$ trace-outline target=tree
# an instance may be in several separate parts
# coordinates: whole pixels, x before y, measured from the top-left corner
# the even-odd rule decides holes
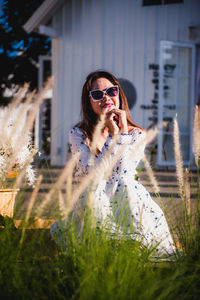
[[[22,85],[26,82],[30,82],[30,89],[33,89],[37,87],[38,66],[38,59],[39,55],[43,55],[50,54],[51,48],[51,39],[34,32],[27,34],[23,28],[23,26],[34,12],[41,4],[45,0],[22,0],[18,1],[14,0],[4,0],[3,4],[1,4],[0,21],[0,34],[1,38],[0,43],[0,66],[1,64],[0,73],[0,105],[8,103],[10,99],[3,96],[6,88],[10,89],[17,86],[18,87]]]

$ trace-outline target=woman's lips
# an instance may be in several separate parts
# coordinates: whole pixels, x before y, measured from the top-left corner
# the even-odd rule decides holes
[[[107,103],[102,107],[105,108],[109,108],[115,105],[112,103]]]

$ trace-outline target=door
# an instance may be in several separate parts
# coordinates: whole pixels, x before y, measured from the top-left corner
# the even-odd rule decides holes
[[[191,165],[193,160],[192,145],[192,128],[193,120],[194,98],[194,88],[195,66],[195,47],[191,44],[179,43],[168,41],[161,41],[160,46],[160,56],[159,89],[159,124],[165,122],[165,126],[161,126],[159,130],[158,143],[158,165],[165,166],[171,166],[175,165],[174,149],[173,144],[173,118],[177,115],[178,124],[179,124],[181,148],[183,157],[184,165]]]
[[[38,149],[40,153],[40,159],[50,159],[50,155],[51,135],[51,108],[52,90],[49,90],[46,95],[46,98],[40,108],[40,111],[37,117],[35,125],[35,144]],[[39,59],[39,64],[38,85],[39,90],[43,85],[45,81],[51,74],[51,57],[49,56],[40,56]]]

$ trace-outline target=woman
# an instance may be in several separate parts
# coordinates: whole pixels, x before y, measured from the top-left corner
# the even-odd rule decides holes
[[[76,168],[75,173],[75,177],[81,177],[86,175],[95,167],[96,172],[94,189],[93,208],[97,221],[103,224],[112,224],[112,229],[116,228],[116,223],[120,228],[120,233],[124,232],[134,239],[140,240],[146,245],[155,245],[158,252],[166,251],[171,252],[174,250],[172,237],[171,237],[167,223],[162,210],[151,198],[149,194],[146,190],[139,182],[134,179],[136,172],[136,168],[143,155],[145,144],[145,133],[143,129],[135,124],[131,119],[130,113],[126,97],[118,81],[113,74],[106,71],[98,70],[89,74],[83,87],[82,94],[82,121],[70,130],[69,137],[71,146],[72,154],[80,153],[79,161]],[[95,135],[98,122],[103,119],[103,126],[97,139]],[[113,159],[115,160],[115,164],[112,169],[110,176],[107,178],[108,170],[112,165]],[[91,155],[94,151],[91,149],[95,149],[95,154],[92,161]],[[94,140],[98,140],[97,141],[94,148]],[[52,235],[56,229],[52,228]]]

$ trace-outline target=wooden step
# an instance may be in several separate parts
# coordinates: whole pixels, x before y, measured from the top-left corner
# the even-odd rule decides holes
[[[157,197],[148,175],[146,171],[141,171],[139,174],[139,181],[143,184],[154,200],[156,202],[160,205],[164,204],[166,206],[167,210],[172,217],[173,218],[175,210],[180,210],[181,212],[182,201],[179,195],[179,190],[176,173],[175,171],[155,171],[154,174],[158,183],[160,190],[160,197]],[[43,201],[46,194],[50,191],[52,187],[56,182],[63,169],[61,168],[51,168],[45,169],[43,168],[38,170],[38,175],[42,173],[43,178],[35,204],[32,211],[32,216],[35,217],[38,205]],[[17,196],[16,209],[18,205],[18,211],[16,217],[18,220],[17,226],[21,225],[22,220],[26,214],[29,203],[31,193],[33,189],[28,187],[29,186],[25,185]],[[41,221],[37,223],[37,219],[35,222],[39,228],[46,227],[49,219],[49,224],[53,223],[58,217],[58,200],[56,196],[52,199],[52,203],[45,209],[44,216],[41,217]],[[191,188],[191,201],[195,203],[195,199],[197,191],[197,174],[194,172],[190,174]],[[65,195],[65,190],[66,186],[64,184],[62,191]]]

